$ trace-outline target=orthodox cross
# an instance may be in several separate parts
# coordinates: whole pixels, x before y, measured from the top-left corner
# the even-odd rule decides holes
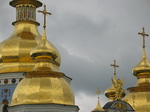
[[[114,74],[116,80],[116,68],[120,66],[116,65],[116,60],[114,60],[114,64],[111,64],[109,65],[114,67]]]
[[[144,28],[143,26],[142,31],[142,33],[138,32],[140,33],[137,34],[142,35],[143,39],[143,48],[145,48],[145,36],[149,36],[149,35],[145,33]]]
[[[46,27],[46,16],[47,14],[51,15],[53,14],[49,12],[48,13],[46,9],[46,5],[44,5],[44,10],[42,11],[39,10],[37,11],[44,14],[44,25],[43,26],[45,30]]]

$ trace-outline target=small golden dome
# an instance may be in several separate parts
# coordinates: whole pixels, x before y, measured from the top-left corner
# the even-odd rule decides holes
[[[133,70],[133,75],[135,75],[135,76],[140,73],[145,72],[149,72],[150,74],[150,64],[146,56],[145,48],[143,48],[143,52],[142,59],[139,64],[136,65]]]
[[[99,99],[98,98],[98,103],[96,107],[92,112],[96,112],[103,111],[105,110],[101,108],[103,107],[101,107]]]
[[[108,88],[105,92],[105,96],[111,100],[112,102],[115,98],[116,92],[114,86],[112,84],[112,86]]]
[[[113,84],[112,86],[108,88],[105,92],[105,96],[111,100],[109,101],[114,101],[115,99],[116,93],[116,91]],[[122,93],[121,97],[122,95],[122,99],[126,94],[125,90],[123,89],[121,89]]]
[[[36,47],[32,49],[30,54],[32,58],[36,60],[41,59],[48,58],[50,59],[48,60],[52,60],[48,62],[51,63],[51,66],[48,67],[51,68],[52,71],[59,71],[60,61],[61,58],[60,57],[59,51],[46,39],[46,32],[44,29],[44,34],[41,41]],[[34,71],[36,70],[34,69],[33,69]]]
[[[96,92],[98,96],[98,102],[96,108],[91,112],[99,112],[104,111],[101,106],[100,103],[99,99],[100,93],[99,87],[98,90]]]
[[[119,100],[125,96],[125,91],[122,87],[124,80],[117,79],[116,76],[116,68],[120,66],[118,65],[116,65],[116,60],[114,60],[114,64],[109,65],[114,67],[114,77],[110,80],[112,80],[112,86],[108,88],[105,92],[105,96],[109,98],[110,101]]]
[[[74,96],[72,91],[68,83],[61,77],[33,77],[31,78],[25,78],[17,85],[16,90],[15,89],[12,99],[12,104],[11,102],[12,107],[13,105],[30,104],[45,104],[52,103],[59,104],[74,105]]]

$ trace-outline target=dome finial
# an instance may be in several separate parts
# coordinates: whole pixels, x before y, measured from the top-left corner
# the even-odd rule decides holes
[[[145,48],[145,36],[149,36],[149,35],[145,33],[144,28],[143,26],[142,31],[142,33],[138,32],[140,33],[137,34],[142,35],[143,39],[143,46],[141,47]]]
[[[96,92],[98,96],[98,102],[96,108],[91,112],[103,112],[103,110],[100,104],[100,101],[99,97],[100,95],[100,91],[98,87],[98,90]]]
[[[42,11],[38,10],[38,12],[43,13],[44,17],[44,25],[43,26],[45,30],[46,27],[46,16],[47,14],[52,15],[52,13],[48,12],[47,13],[46,6],[44,3],[44,10]]]

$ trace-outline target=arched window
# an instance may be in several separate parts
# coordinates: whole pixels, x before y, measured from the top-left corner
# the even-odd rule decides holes
[[[26,20],[24,21],[29,20],[35,21],[35,17],[36,19],[35,14],[36,14],[35,11],[36,13],[36,8],[34,6],[28,5],[21,5],[23,6],[18,6],[17,9],[17,16],[16,17],[17,21],[23,21]]]

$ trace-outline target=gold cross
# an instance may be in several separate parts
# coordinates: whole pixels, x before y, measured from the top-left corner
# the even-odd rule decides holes
[[[138,32],[140,33],[137,34],[142,35],[143,39],[143,48],[145,48],[145,36],[149,36],[149,35],[145,33],[144,28],[143,26],[142,31],[142,33]]]
[[[44,25],[43,26],[45,30],[46,27],[46,16],[47,14],[51,15],[53,14],[49,12],[48,13],[46,9],[46,5],[44,5],[44,10],[42,11],[39,10],[37,11],[44,14]]]
[[[116,68],[120,66],[116,65],[116,60],[114,60],[114,64],[111,64],[109,65],[114,67],[114,74],[116,77]]]

